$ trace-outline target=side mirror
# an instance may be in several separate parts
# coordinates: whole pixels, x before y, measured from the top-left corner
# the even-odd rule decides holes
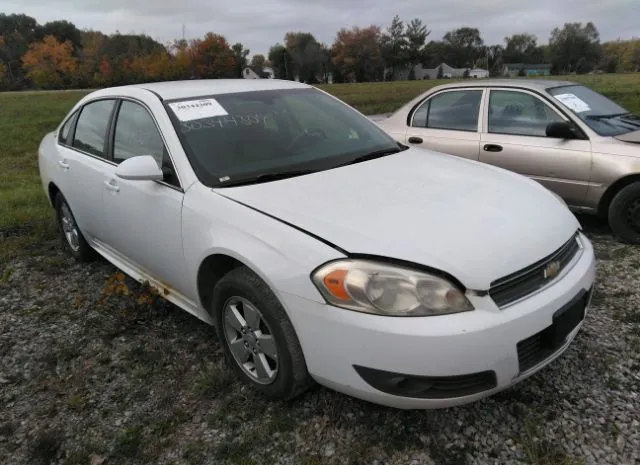
[[[163,173],[156,161],[151,155],[146,155],[142,156],[137,156],[127,159],[120,163],[116,169],[116,176],[123,179],[132,180],[142,180],[161,181],[164,177]]]
[[[547,137],[563,139],[575,139],[579,137],[576,131],[575,126],[570,122],[564,121],[562,122],[557,122],[549,123],[546,128],[546,135]]]

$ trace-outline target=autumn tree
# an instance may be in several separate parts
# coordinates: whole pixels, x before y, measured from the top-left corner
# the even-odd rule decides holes
[[[600,62],[599,68],[609,72],[633,72],[640,71],[640,39],[622,40],[618,40],[606,42],[602,44],[602,58]]]
[[[15,14],[7,15],[0,12],[0,35],[3,39],[0,49],[0,62],[5,70],[6,81],[8,88],[17,89],[23,86],[24,72],[22,66],[22,58],[28,49],[29,45],[36,39],[37,21],[32,17],[22,14]]]
[[[42,42],[35,42],[30,45],[22,60],[24,68],[27,72],[26,76],[39,88],[48,89],[59,88],[71,84],[73,76],[77,70],[77,60],[73,55],[73,45],[68,41],[62,43],[57,41],[54,36],[50,35],[44,38]]]
[[[42,40],[46,36],[51,35],[55,37],[57,41],[63,43],[67,41],[71,42],[75,50],[79,50],[82,46],[82,32],[71,22],[64,20],[56,20],[44,24],[44,25],[37,27],[36,32],[38,40]]]
[[[187,79],[193,76],[193,70],[191,54],[189,43],[183,39],[175,40],[169,47],[169,52],[172,57],[172,71],[173,79]]]
[[[195,39],[190,43],[188,51],[191,59],[192,70],[195,76],[206,79],[209,78],[229,78],[235,76],[236,64],[234,53],[226,40],[223,36],[209,32],[205,35],[204,39]]]
[[[77,71],[79,84],[82,87],[87,87],[105,85],[106,82],[100,72],[100,65],[105,52],[105,47],[108,37],[100,32],[96,31],[83,31],[81,34],[81,50],[78,52],[79,62]]]
[[[338,32],[333,45],[333,62],[339,75],[347,80],[361,82],[380,80],[384,69],[384,63],[380,48],[381,30],[376,24],[365,28],[360,28],[356,26],[349,30],[343,28]]]

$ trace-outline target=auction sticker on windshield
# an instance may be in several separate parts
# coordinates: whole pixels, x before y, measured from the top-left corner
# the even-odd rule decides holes
[[[579,98],[575,95],[571,93],[566,93],[564,94],[560,94],[553,96],[558,100],[566,106],[572,110],[579,113],[590,111],[591,109],[588,104]]]
[[[194,120],[228,115],[227,111],[213,98],[206,99],[194,100],[170,103],[169,105],[180,121],[192,121]]]

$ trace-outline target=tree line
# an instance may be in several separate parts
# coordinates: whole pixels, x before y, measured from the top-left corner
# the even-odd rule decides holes
[[[168,44],[162,44],[146,35],[124,34],[117,33],[108,35],[95,30],[81,30],[67,20],[54,21],[41,25],[32,17],[22,14],[0,14],[0,90],[80,88],[99,87],[143,82],[200,78],[227,78],[240,77],[247,66],[260,75],[268,65],[277,78],[297,80],[309,83],[326,82],[331,75],[333,82],[361,82],[403,79],[415,79],[415,65],[434,68],[443,63],[459,68],[478,67],[489,70],[491,75],[501,75],[505,63],[550,64],[553,74],[602,72],[627,72],[640,71],[640,39],[618,40],[601,43],[598,30],[593,23],[567,23],[552,30],[547,45],[540,45],[536,36],[528,33],[515,34],[504,38],[504,44],[486,44],[478,28],[461,27],[446,33],[440,40],[430,40],[431,32],[421,19],[415,18],[405,22],[397,14],[386,28],[375,25],[339,29],[332,44],[321,43],[309,32],[287,31],[282,42],[271,46],[267,56],[255,54],[249,59],[250,51],[241,43],[230,43],[224,36],[211,32],[193,40],[175,40]]]

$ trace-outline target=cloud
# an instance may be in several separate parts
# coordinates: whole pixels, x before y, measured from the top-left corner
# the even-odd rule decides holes
[[[318,40],[331,44],[339,28],[375,24],[385,28],[396,13],[406,22],[415,17],[422,19],[432,32],[429,39],[439,40],[447,31],[463,26],[478,27],[486,43],[500,43],[506,35],[523,32],[535,33],[541,43],[546,43],[551,29],[566,22],[582,22],[593,21],[600,32],[602,40],[631,37],[637,33],[637,0],[536,0],[450,0],[446,2],[418,0],[369,0],[365,3],[361,0],[267,0],[258,1],[236,0],[182,0],[178,1],[150,0],[57,0],[54,8],[43,0],[5,0],[3,10],[7,13],[24,13],[34,17],[41,23],[57,19],[67,19],[82,29],[96,29],[104,32],[145,33],[162,42],[181,37],[184,23],[187,38],[200,37],[209,31],[224,35],[230,43],[241,42],[254,53],[267,53],[270,46],[283,40],[286,31],[303,31],[313,33]]]

